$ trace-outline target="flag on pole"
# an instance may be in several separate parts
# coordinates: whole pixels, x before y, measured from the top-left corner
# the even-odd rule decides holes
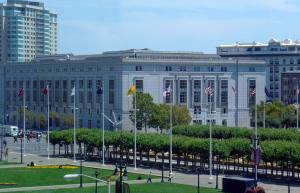
[[[249,94],[251,96],[256,96],[256,89],[254,88],[252,89],[250,89]]]
[[[232,86],[232,90],[234,94],[236,94],[236,90],[234,86]]]
[[[128,91],[127,96],[130,96],[136,93],[136,86],[134,85],[132,85]]]
[[[98,87],[97,89],[97,93],[98,95],[102,95],[103,93],[103,88],[102,87]]]
[[[297,97],[298,96],[300,92],[299,88],[297,88],[296,93]]]
[[[265,86],[265,93],[267,97],[271,97],[271,96],[267,88]]]
[[[24,95],[24,89],[22,87],[19,91],[18,95],[19,97],[23,97]]]
[[[210,86],[209,86],[205,89],[205,93],[209,96],[212,96],[214,91],[214,89]]]
[[[163,92],[163,96],[166,97],[170,97],[171,95],[171,86],[169,86],[166,91]]]
[[[75,87],[73,87],[71,94],[71,96],[75,96]]]
[[[47,95],[48,93],[48,86],[47,86],[42,90],[44,91],[42,91],[44,95]]]

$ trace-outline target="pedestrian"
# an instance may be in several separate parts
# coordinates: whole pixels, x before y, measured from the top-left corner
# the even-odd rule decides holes
[[[115,166],[114,175],[116,175],[117,177],[118,173],[118,166],[116,162]]]
[[[14,136],[14,143],[18,142],[17,141],[17,136]]]
[[[124,180],[128,180],[128,173],[126,165],[124,169],[124,175],[123,173],[124,179]]]
[[[6,148],[4,154],[5,160],[8,161],[8,148]]]
[[[264,188],[260,186],[257,186],[256,189],[256,193],[266,193]]]
[[[148,176],[147,183],[152,183],[152,177],[151,176],[152,172],[150,167],[150,171]]]
[[[169,171],[168,183],[169,182],[171,182],[172,178],[173,178],[171,172]]]
[[[7,145],[7,142],[4,138],[3,145],[4,143],[4,149]]]

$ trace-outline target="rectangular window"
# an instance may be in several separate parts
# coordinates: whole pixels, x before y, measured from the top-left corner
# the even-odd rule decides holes
[[[180,66],[180,71],[186,71],[186,66]]]
[[[135,80],[135,83],[137,92],[142,93],[143,91],[143,80]]]
[[[255,72],[255,67],[249,67],[249,72]]]
[[[92,96],[92,91],[88,91],[88,103],[92,103],[92,98],[93,94]]]
[[[93,87],[93,80],[88,80],[88,89],[92,89]]]
[[[67,89],[67,80],[63,80],[63,89]]]
[[[179,80],[179,102],[182,103],[187,103],[187,80]]]
[[[136,71],[142,71],[142,66],[136,66]]]
[[[248,80],[248,107],[251,108],[255,106],[256,102],[256,80],[252,79]],[[255,93],[254,95],[254,91],[255,89]]]
[[[200,72],[201,70],[200,66],[195,66],[194,69],[195,72]]]
[[[172,71],[172,66],[166,66],[165,69],[167,71]]]
[[[201,80],[194,80],[193,83],[193,95],[194,103],[201,103]]]
[[[222,66],[221,68],[221,72],[227,72],[227,67]]]
[[[79,80],[79,89],[83,89],[84,85],[84,80]]]
[[[168,91],[167,90],[170,86],[171,90],[171,92],[168,96],[167,94],[165,98],[165,103],[169,104],[172,103],[173,99],[172,101],[173,91],[173,80],[165,80],[164,91]]]
[[[85,92],[81,91],[79,93],[79,103],[83,103],[84,99],[84,93]]]
[[[114,80],[109,80],[109,104],[114,104],[114,86],[115,88],[114,82],[115,84]]]

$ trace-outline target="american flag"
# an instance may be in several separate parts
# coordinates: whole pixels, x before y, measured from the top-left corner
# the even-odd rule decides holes
[[[252,89],[250,89],[249,94],[251,96],[256,96],[256,89],[254,88]]]
[[[169,86],[166,91],[163,92],[163,96],[166,97],[170,97],[171,95],[171,86]]]
[[[22,87],[19,91],[18,95],[19,97],[23,97],[24,95],[24,89]]]
[[[214,91],[212,87],[210,86],[209,86],[205,89],[205,93],[209,96],[212,96]]]

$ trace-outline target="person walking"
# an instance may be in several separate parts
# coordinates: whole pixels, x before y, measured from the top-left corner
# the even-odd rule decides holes
[[[150,171],[148,176],[147,183],[152,183],[152,177],[151,176],[152,172],[150,167]]]

